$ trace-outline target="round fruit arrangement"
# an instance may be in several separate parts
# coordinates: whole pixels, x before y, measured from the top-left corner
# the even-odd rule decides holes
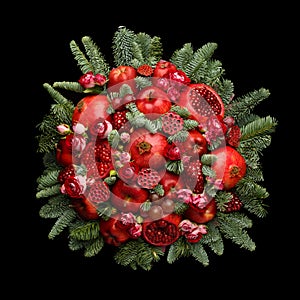
[[[181,257],[190,256],[205,266],[209,264],[208,249],[218,255],[223,255],[225,238],[250,251],[255,250],[255,243],[246,231],[253,226],[251,217],[263,218],[267,215],[265,200],[270,194],[261,184],[264,179],[260,159],[263,150],[270,145],[272,135],[278,122],[271,116],[259,116],[253,111],[257,104],[269,97],[269,91],[263,88],[239,97],[235,96],[232,82],[224,77],[225,72],[220,61],[213,59],[213,54],[218,45],[209,42],[195,51],[189,42],[174,52],[169,59],[164,59],[160,38],[143,33],[135,33],[125,27],[119,27],[114,36],[112,46],[115,67],[110,67],[101,51],[91,38],[86,36],[82,38],[84,52],[75,41],[71,41],[70,48],[83,75],[74,82],[66,81],[43,85],[55,102],[49,112],[37,126],[39,131],[37,152],[43,154],[44,171],[37,180],[37,197],[46,201],[40,209],[40,217],[56,219],[48,235],[51,240],[66,231],[70,250],[82,251],[84,256],[92,257],[100,253],[106,244],[113,246],[115,262],[121,265],[148,270],[164,255],[168,263],[173,263]],[[63,91],[74,93],[74,97],[70,100],[63,96]]]

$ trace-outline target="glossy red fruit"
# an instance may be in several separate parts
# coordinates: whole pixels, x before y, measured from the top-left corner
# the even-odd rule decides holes
[[[158,170],[165,166],[166,160],[164,156],[165,150],[168,145],[169,144],[165,135],[158,133],[150,133],[147,129],[142,128],[137,130],[131,135],[131,139],[129,144],[126,149],[131,155],[131,159],[140,169],[149,167]]]
[[[190,118],[194,119],[203,124],[209,117],[214,116],[219,116],[222,118],[224,117],[225,109],[224,104],[221,98],[217,92],[210,86],[203,83],[192,83],[194,84],[189,84],[187,89],[181,94],[179,101],[179,105],[185,107],[189,110],[191,114]]]
[[[157,220],[153,220],[149,218],[145,219],[142,225],[142,237],[149,243],[156,246],[167,246],[174,243],[180,236],[181,234],[178,227],[179,224],[182,219],[181,215],[171,213],[162,218]]]
[[[119,246],[124,243],[131,238],[130,234],[128,232],[128,226],[124,225],[120,220],[120,214],[116,214],[112,216],[107,220],[101,219],[99,223],[100,232],[104,239],[105,243],[115,246]]]
[[[164,190],[164,196],[169,195],[167,194],[174,192],[172,191],[178,190],[184,188],[184,185],[180,175],[174,173],[169,171],[166,171],[159,183],[161,184]]]
[[[204,208],[200,208],[195,205],[191,203],[189,203],[189,207],[187,209],[184,213],[184,217],[192,221],[197,223],[202,224],[206,223],[214,218],[216,214],[217,209],[215,199],[213,198]]]
[[[114,86],[115,85],[126,81],[133,80],[137,75],[137,71],[134,67],[125,65],[120,65],[122,66],[119,66],[110,70],[108,77],[108,87]]]
[[[57,144],[56,149],[56,162],[60,165],[65,167],[72,164],[72,163],[76,163],[76,160],[75,155],[73,158],[72,149],[72,141],[74,136],[73,133],[71,133],[66,136],[60,139]]]
[[[208,149],[207,146],[207,141],[206,139],[198,129],[193,129],[189,131],[189,134],[187,138],[184,142],[180,142],[176,145],[180,148],[181,152],[187,155],[197,158],[197,156],[201,156],[206,153],[207,153]]]
[[[216,173],[216,178],[222,180],[224,186],[224,190],[228,190],[233,188],[246,174],[247,167],[245,159],[236,149],[230,146],[225,146],[212,151],[212,154],[216,156],[216,161],[212,164],[212,168]]]
[[[95,220],[99,219],[99,215],[94,205],[90,203],[90,201],[85,197],[81,198],[75,199],[73,198],[71,201],[71,206],[77,213],[81,219],[86,220]]]
[[[148,119],[152,120],[156,119],[162,115],[163,114],[169,111],[172,105],[172,103],[167,94],[162,90],[157,87],[153,86],[148,86],[144,88],[137,94],[135,103],[139,111],[145,114]]]
[[[145,189],[135,184],[130,185],[126,183],[119,179],[118,179],[113,186],[111,190],[112,193],[111,198],[112,205],[121,212],[137,212],[139,209],[141,204],[145,202],[148,198],[149,194],[148,190]]]
[[[81,99],[77,104],[74,110],[72,118],[72,124],[74,125],[79,122],[80,123],[87,127],[91,127],[99,120],[110,120],[111,118],[107,111],[110,104],[106,95],[97,95],[89,95]]]
[[[177,70],[177,67],[172,63],[168,61],[163,60],[159,60],[161,61],[158,61],[154,69],[152,77],[166,77],[169,73],[174,72]]]

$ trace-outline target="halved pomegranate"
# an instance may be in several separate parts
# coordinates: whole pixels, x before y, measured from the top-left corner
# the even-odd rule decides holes
[[[210,86],[206,84],[202,83],[192,83],[194,84],[189,84],[187,89],[181,94],[179,101],[179,105],[187,108],[191,113],[191,118],[196,120],[201,123],[206,122],[207,118],[215,115],[216,116],[224,117],[225,109],[222,99],[218,93]]]
[[[150,219],[145,219],[142,227],[142,235],[145,240],[149,243],[156,246],[167,246],[174,243],[180,236],[181,234],[178,228],[178,226],[183,217],[174,213],[173,213],[162,218],[157,220]]]

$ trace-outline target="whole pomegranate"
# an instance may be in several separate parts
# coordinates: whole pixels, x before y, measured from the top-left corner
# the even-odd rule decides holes
[[[225,146],[212,151],[212,154],[216,156],[217,159],[215,161],[212,165],[212,169],[216,172],[216,178],[222,179],[223,184],[224,186],[224,190],[228,190],[231,189],[245,176],[247,167],[245,159],[236,149],[230,146]]]

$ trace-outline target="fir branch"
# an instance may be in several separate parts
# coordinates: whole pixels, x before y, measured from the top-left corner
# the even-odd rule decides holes
[[[183,162],[180,160],[171,160],[167,161],[165,166],[167,170],[176,174],[178,174],[182,173],[184,169]]]
[[[170,245],[168,253],[167,258],[168,263],[173,263],[177,260],[182,257],[187,257],[191,256],[195,258],[196,260],[197,261],[201,263],[205,266],[209,265],[209,261],[207,253],[202,244],[201,241],[197,243],[193,244],[188,243],[186,239],[182,237],[180,237],[180,238],[171,245]]]
[[[250,114],[256,106],[264,100],[268,98],[270,94],[269,90],[268,90],[264,88],[260,88],[260,89],[249,93],[242,97],[238,97],[233,101],[228,104],[225,108],[225,117],[228,116],[232,116],[237,122],[246,115]]]
[[[84,258],[85,257],[91,257],[95,256],[101,251],[104,246],[104,242],[103,238],[98,238],[94,240],[92,240],[88,243],[85,244]]]
[[[60,171],[60,170],[55,169],[57,170],[52,170],[48,172],[45,172],[44,174],[37,178],[38,187],[37,185],[37,191],[40,191],[44,189],[52,186],[56,184],[58,184],[58,175]]]
[[[110,71],[110,67],[105,58],[100,49],[89,36],[85,36],[82,38],[82,42],[85,48],[86,53],[90,59],[90,63],[92,67],[92,70],[94,74],[102,74],[106,76],[108,76],[108,75]]]
[[[254,137],[269,134],[274,132],[277,125],[278,124],[276,119],[270,116],[265,116],[267,117],[262,117],[255,120],[241,127],[241,139],[239,140],[243,141],[251,139]]]
[[[212,154],[203,154],[201,157],[201,163],[204,165],[211,166],[216,160],[216,155]]]
[[[235,120],[236,124],[240,127],[242,127],[260,118],[260,116],[257,116],[259,115],[253,113],[249,113],[249,114],[241,116],[239,119],[240,120]]]
[[[43,86],[47,91],[56,103],[56,106],[55,104],[51,106],[51,113],[54,115],[59,115],[58,119],[63,123],[68,123],[71,121],[71,117],[75,108],[73,103],[67,99],[60,93],[49,84],[44,82]]]
[[[56,103],[51,105],[50,112],[46,115],[44,117],[41,123],[36,126],[40,133],[37,137],[38,143],[38,147],[37,152],[44,153],[54,150],[58,139],[60,138],[59,134],[56,129],[56,126],[60,124],[71,124],[71,121],[74,109],[74,104],[70,101],[65,98],[49,84],[45,83],[43,86],[49,93]]]
[[[150,35],[142,32],[135,34],[135,39],[133,43],[133,50],[132,50],[134,58],[132,60],[130,64],[136,68],[144,64],[147,64],[153,67],[156,65],[157,61],[161,58],[162,54],[162,46],[161,42],[160,37],[154,36],[152,39]]]
[[[183,127],[185,130],[189,130],[188,131],[193,129],[197,127],[200,124],[196,121],[197,120],[187,119],[185,120],[184,121]]]
[[[209,260],[208,255],[201,242],[201,239],[200,242],[196,243],[191,245],[191,249],[190,252],[193,257],[204,266],[208,266],[209,264]]]
[[[189,131],[187,130],[182,129],[182,130],[168,137],[167,140],[169,143],[176,142],[176,141],[180,142],[184,142],[187,138],[189,135]]]
[[[78,65],[82,73],[85,74],[89,72],[94,72],[93,66],[86,56],[74,40],[73,39],[70,43],[70,48],[75,60],[77,61],[77,65]]]
[[[222,99],[222,100],[226,107],[230,102],[231,102],[234,95],[234,86],[233,82],[227,79],[223,79],[221,78],[218,82],[217,80],[218,89],[218,93]]]
[[[190,116],[190,112],[186,107],[182,107],[177,105],[172,105],[171,109],[169,110],[176,113],[182,117],[183,119],[184,117],[184,119],[189,117]]]
[[[219,94],[219,87],[217,88],[220,78],[224,73],[225,72],[223,68],[222,67],[222,63],[218,60],[210,60],[206,62],[199,68],[198,72],[198,76],[196,80],[196,82],[203,82],[215,88],[218,92]]]
[[[202,170],[203,176],[204,174],[206,178],[207,177],[214,178],[216,175],[215,171],[209,166],[208,165],[204,165],[202,166]]]
[[[164,256],[164,252],[161,248],[152,246],[148,244],[141,239],[139,239],[134,241],[130,241],[120,246],[118,251],[115,255],[114,258],[117,263],[124,266],[129,266],[135,270],[139,267],[147,271],[151,269],[154,262],[160,261],[160,256]]]
[[[57,220],[50,231],[48,235],[49,239],[53,239],[57,236],[75,220],[76,216],[77,216],[75,211],[72,209],[71,209],[64,211],[64,212]]]
[[[175,203],[174,212],[175,213],[179,215],[181,215],[187,210],[188,206],[188,204],[176,201]]]
[[[222,255],[224,251],[224,245],[221,232],[217,226],[216,222],[212,221],[211,221],[206,224],[207,228],[208,234],[203,235],[201,241],[203,245],[206,245],[210,247],[212,251],[218,255]]]
[[[133,92],[130,86],[131,85],[129,85],[125,83],[123,84],[122,84],[119,90],[119,97],[123,98],[125,96],[131,94],[133,94]]]
[[[63,89],[78,93],[83,93],[84,89],[79,83],[80,82],[70,82],[65,81],[61,82],[54,82],[53,84],[53,88],[56,88]]]
[[[201,82],[201,79],[203,72],[200,71],[203,64],[211,58],[217,48],[218,45],[215,43],[207,43],[200,48],[194,53],[192,58],[188,64],[183,68],[183,70],[190,79],[195,82]]]
[[[147,63],[153,67],[155,66],[158,61],[162,58],[163,52],[163,46],[161,40],[162,39],[158,36],[153,36],[151,39],[147,55]]]
[[[74,239],[76,238],[69,237],[69,240],[68,245],[70,250],[75,251],[81,250],[85,248],[86,243],[85,241]]]
[[[43,198],[47,198],[53,196],[59,195],[61,192],[61,186],[58,182],[58,184],[48,187],[44,188],[40,190],[36,193],[36,198],[38,199]]]
[[[152,80],[146,77],[140,76],[138,76],[134,78],[134,80],[138,89],[140,90],[146,87],[151,86],[152,86]]]
[[[44,174],[48,172],[50,172],[54,170],[57,170],[58,167],[56,159],[55,152],[48,152],[44,154],[43,157],[42,161],[44,166],[45,166],[45,170],[43,172]]]
[[[64,214],[66,210],[70,209],[68,200],[65,196],[61,194],[61,195],[50,197],[48,203],[43,205],[40,209],[39,212],[39,216],[42,218],[57,218]]]
[[[194,51],[191,43],[185,43],[181,49],[179,49],[175,50],[170,59],[171,62],[177,66],[177,68],[184,71],[185,70],[185,66],[192,60]]]
[[[215,199],[218,210],[222,212],[225,212],[227,206],[226,204],[230,201],[231,201],[233,197],[232,193],[225,191],[220,191],[215,195]]]
[[[254,251],[256,247],[255,243],[253,241],[245,230],[245,228],[250,228],[252,225],[252,221],[248,217],[241,213],[237,212],[229,214],[222,213],[218,213],[218,215],[216,218],[216,222],[218,223],[218,227],[225,238],[230,239],[234,243],[245,249],[250,251]]]
[[[187,242],[187,241],[184,237],[180,237],[179,239],[172,244],[170,245],[167,256],[167,262],[171,264],[178,260],[179,258],[183,257],[187,257],[191,255],[191,244]]]
[[[160,184],[156,185],[153,189],[153,191],[157,194],[162,197],[163,195],[164,197],[164,192],[165,192],[162,185]]]
[[[260,163],[258,163],[256,167],[257,168],[252,168],[251,166],[247,165],[247,170],[246,175],[251,181],[258,182],[264,181],[264,177],[262,167]]]
[[[87,222],[83,222],[78,226],[70,230],[70,237],[75,239],[80,240],[86,241],[95,239],[99,237],[99,223],[94,221],[91,221]]]
[[[236,191],[238,194],[240,199],[243,203],[244,208],[253,214],[260,218],[264,218],[267,214],[266,204],[265,206],[264,200],[268,198],[269,194],[266,188],[260,185],[247,176],[246,176],[240,180],[235,187]]]
[[[133,54],[134,52],[134,57],[138,62],[138,66],[148,63],[147,58],[149,54],[148,51],[150,45],[151,39],[151,38],[148,34],[144,33],[140,33],[136,34],[134,43],[133,44],[133,49],[134,47]]]
[[[120,26],[113,36],[112,46],[112,50],[114,58],[114,62],[116,66],[123,65],[131,65],[131,62],[134,57],[133,48],[133,44],[135,41],[135,33],[131,30],[130,30],[123,26]]]

